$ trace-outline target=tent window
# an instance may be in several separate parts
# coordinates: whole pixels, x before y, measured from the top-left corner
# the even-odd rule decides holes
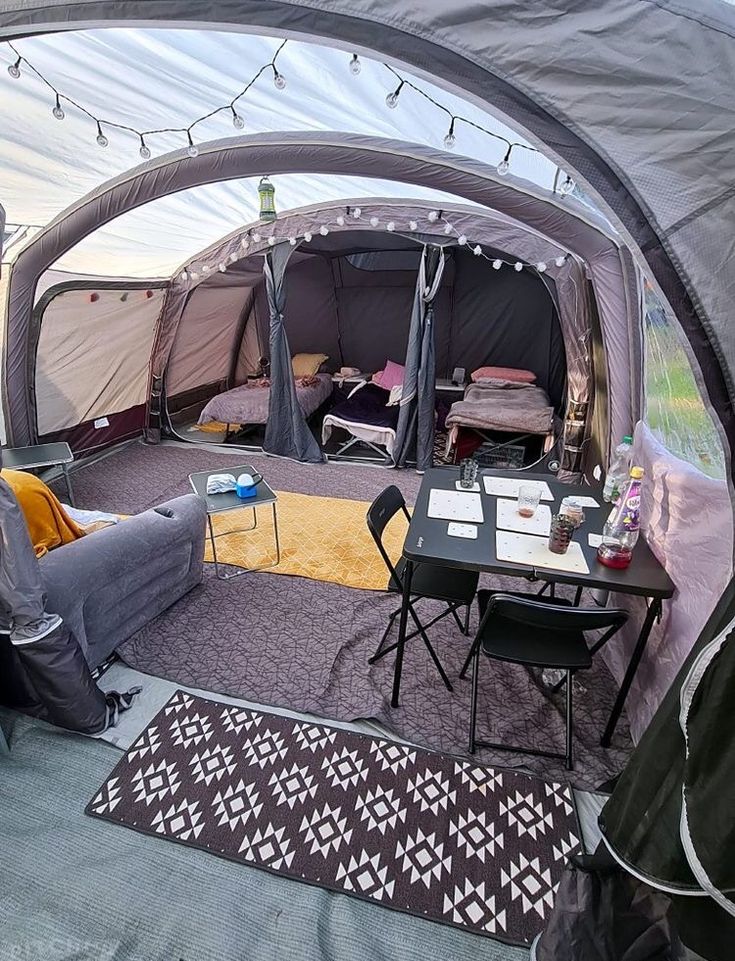
[[[713,421],[703,401],[676,326],[671,321],[653,290],[646,283],[645,302],[645,352],[646,422],[655,434],[667,448],[711,477],[725,478],[725,460],[721,442]]]
[[[346,259],[355,269],[378,271],[390,270],[407,271],[418,271],[421,255],[421,250],[417,248],[416,250],[373,250],[347,255]]]

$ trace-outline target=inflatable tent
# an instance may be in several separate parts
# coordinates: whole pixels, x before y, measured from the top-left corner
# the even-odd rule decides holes
[[[670,454],[641,422],[636,432],[637,452],[650,478],[647,536],[678,586],[654,648],[661,662],[647,667],[660,678],[656,695],[644,706],[639,731],[644,728],[670,681],[675,682],[606,814],[609,844],[620,859],[651,881],[683,894],[708,894],[732,913],[732,865],[719,861],[733,827],[724,816],[715,844],[710,829],[708,784],[722,784],[717,801],[731,811],[732,755],[722,735],[730,730],[723,681],[733,675],[729,584],[732,574],[732,459],[735,448],[735,350],[729,313],[735,286],[735,274],[725,252],[733,216],[731,82],[735,67],[735,18],[728,4],[707,0],[693,10],[675,2],[633,2],[559,6],[488,4],[487,17],[478,21],[476,5],[422,0],[406,12],[369,0],[327,4],[314,0],[247,5],[179,3],[121,3],[86,0],[72,4],[15,3],[0,14],[0,36],[13,37],[93,24],[180,22],[289,33],[401,62],[478,103],[491,104],[569,170],[613,228],[620,249],[643,271],[686,335],[695,377],[720,429],[728,465],[727,484],[710,481]],[[150,193],[158,166],[155,162],[70,208],[14,266],[10,280],[3,379],[6,414],[15,443],[35,437],[30,332],[39,279],[73,243]],[[603,461],[624,427],[645,414],[640,362],[642,334],[634,301],[620,314],[633,336],[601,337],[609,383],[595,396],[610,400]],[[165,161],[159,177],[174,190],[205,181],[207,164],[213,163],[212,178],[226,170],[238,146],[213,143],[192,161],[180,157]],[[279,167],[273,152],[235,175],[310,169],[332,174],[344,171],[360,150],[342,135],[326,149],[344,149],[344,167],[317,149],[316,167]],[[462,163],[441,159],[429,187],[452,191],[450,170]],[[496,202],[486,182],[477,190],[457,190],[459,197],[492,209]],[[419,168],[408,159],[395,178],[421,183],[426,157]],[[141,406],[157,395],[143,368]],[[646,828],[654,821],[670,828],[663,841]],[[682,84],[682,64],[698,64]],[[585,410],[585,429],[594,437],[596,429]],[[576,251],[586,273],[591,259]],[[694,643],[713,609],[706,632]],[[568,386],[573,371],[567,354]]]

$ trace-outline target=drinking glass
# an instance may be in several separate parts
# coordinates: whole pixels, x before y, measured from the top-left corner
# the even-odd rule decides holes
[[[520,485],[518,492],[517,510],[519,515],[528,518],[533,517],[539,505],[541,492],[539,486],[526,484],[527,485]]]
[[[472,458],[465,458],[460,463],[460,486],[465,489],[472,489],[475,484],[478,471],[478,462]]]
[[[557,554],[564,554],[567,552],[575,527],[574,521],[565,515],[556,514],[551,518],[550,532],[548,546],[550,551]]]

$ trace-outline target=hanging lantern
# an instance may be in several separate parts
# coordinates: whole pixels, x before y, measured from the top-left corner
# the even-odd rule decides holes
[[[260,219],[263,221],[271,222],[276,220],[277,216],[275,204],[275,189],[267,176],[260,179],[258,187],[258,191],[260,202]]]

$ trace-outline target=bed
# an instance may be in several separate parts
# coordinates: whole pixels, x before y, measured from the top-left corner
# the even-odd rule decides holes
[[[334,456],[341,456],[355,443],[362,441],[383,457],[392,455],[394,447],[399,413],[398,403],[388,406],[391,392],[369,381],[357,386],[346,400],[337,403],[325,417],[322,426],[322,443],[325,444],[329,439],[334,428],[341,428],[351,435],[351,439],[339,448]]]
[[[545,435],[544,451],[548,450],[553,442],[554,420],[554,409],[545,390],[534,384],[498,379],[490,379],[468,385],[462,400],[453,404],[446,419],[446,425],[448,432],[447,453],[454,448],[460,428],[468,428],[485,437],[488,432],[500,432],[512,434],[516,440],[531,435]]]
[[[268,378],[260,378],[245,383],[215,396],[206,404],[199,417],[198,424],[221,423],[228,425],[259,425],[267,423],[270,394],[270,383]],[[297,399],[307,419],[332,395],[332,376],[326,373],[319,373],[313,376],[299,377],[295,379]]]

